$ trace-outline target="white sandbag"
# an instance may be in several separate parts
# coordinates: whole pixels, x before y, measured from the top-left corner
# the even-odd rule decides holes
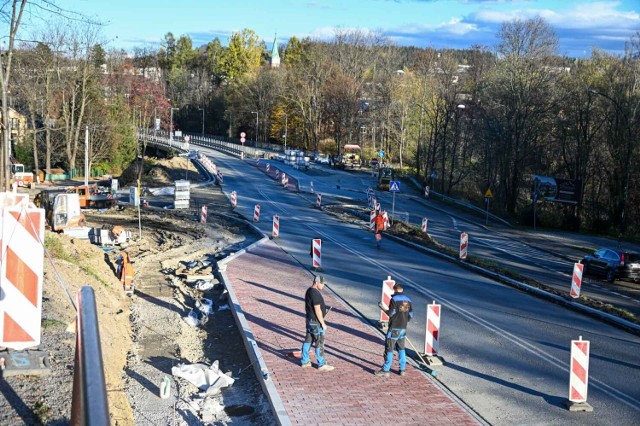
[[[200,320],[198,318],[198,314],[192,310],[191,310],[187,316],[183,318],[186,323],[194,327],[199,325],[200,324]]]
[[[210,366],[201,363],[191,364],[182,364],[172,367],[172,375],[185,379],[210,395],[211,394],[219,392],[220,389],[230,386],[234,383],[234,379],[227,375],[220,372],[218,366],[217,360]]]

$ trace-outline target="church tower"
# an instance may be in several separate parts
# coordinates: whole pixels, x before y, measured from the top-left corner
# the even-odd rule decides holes
[[[271,54],[270,64],[272,68],[278,68],[280,65],[280,58],[278,50],[277,39],[277,33],[274,38],[273,46]]]

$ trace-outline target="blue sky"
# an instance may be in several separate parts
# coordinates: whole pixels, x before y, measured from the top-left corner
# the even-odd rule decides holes
[[[218,37],[225,46],[230,33],[246,28],[252,29],[270,46],[277,31],[278,43],[285,43],[290,36],[330,39],[336,29],[380,30],[397,44],[439,48],[464,48],[476,44],[491,46],[496,44],[496,35],[502,22],[518,18],[543,17],[553,26],[560,41],[560,53],[572,56],[589,56],[593,46],[618,54],[623,53],[625,43],[640,27],[640,0],[599,1],[549,0],[290,0],[109,0],[65,0],[56,2],[62,7],[96,17],[106,23],[103,33],[110,46],[130,50],[136,46],[159,46],[164,35],[170,31],[176,36],[190,35],[196,47]]]

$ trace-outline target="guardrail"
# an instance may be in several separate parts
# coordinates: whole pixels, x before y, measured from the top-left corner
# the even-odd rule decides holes
[[[88,286],[83,286],[76,295],[76,304],[78,309],[77,318],[76,349],[75,355],[72,400],[71,424],[77,425],[108,426],[110,423],[105,379],[94,290]]]

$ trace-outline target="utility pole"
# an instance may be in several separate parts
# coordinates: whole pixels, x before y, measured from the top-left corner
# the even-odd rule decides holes
[[[255,143],[255,147],[257,147],[258,137],[258,129],[259,123],[258,119],[259,115],[259,112],[253,112],[253,111],[250,113],[255,114],[256,114],[256,128]]]
[[[202,111],[202,135],[204,138],[205,130],[205,109],[204,107],[202,108],[197,108]]]
[[[84,183],[87,188],[88,186],[89,164],[89,133],[88,126],[89,125],[85,126],[85,176]]]

